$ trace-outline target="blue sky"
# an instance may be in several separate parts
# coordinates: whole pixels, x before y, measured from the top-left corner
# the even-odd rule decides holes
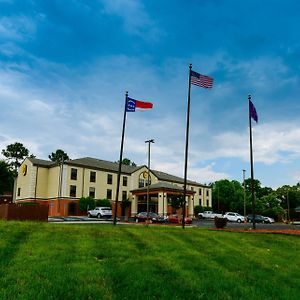
[[[248,107],[247,97],[251,93],[259,118],[258,124],[253,123],[254,175],[263,185],[275,188],[284,184],[294,184],[300,181],[300,87],[299,83],[300,37],[300,2],[295,0],[280,1],[196,0],[185,1],[83,0],[46,1],[24,0],[0,0],[0,148],[17,141],[22,142],[37,158],[47,159],[49,154],[59,148],[64,149],[72,159],[88,156],[114,161],[118,160],[121,135],[125,91],[129,90],[129,96],[136,99],[154,102],[154,109],[147,111],[127,114],[124,155],[139,164],[147,164],[147,146],[144,141],[151,138],[155,139],[151,152],[151,164],[153,168],[183,177],[189,63],[193,63],[193,70],[214,77],[214,87],[210,91],[192,86],[188,177],[204,184],[224,178],[242,180],[242,169],[247,169],[246,176],[250,176],[249,148]]]

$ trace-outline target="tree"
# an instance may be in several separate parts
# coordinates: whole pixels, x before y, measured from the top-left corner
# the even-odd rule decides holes
[[[131,202],[130,203],[129,199],[122,199],[121,204],[122,212],[122,216],[125,216],[125,220],[128,220],[126,212],[127,208],[129,207]]]
[[[78,204],[79,208],[82,212],[87,212],[87,210],[90,210],[95,208],[95,202],[94,198],[90,197],[81,197],[79,200]]]
[[[9,164],[4,161],[1,160],[0,163],[0,195],[1,195],[5,192],[13,192],[14,176],[15,178],[14,173],[11,169],[9,165]]]
[[[18,142],[13,143],[15,144],[11,144],[6,147],[6,149],[3,149],[1,153],[8,159],[10,165],[13,166],[14,170],[16,171],[21,164],[20,161],[25,160],[23,159],[29,156],[29,150],[26,148],[25,148],[23,144]]]
[[[68,157],[67,153],[60,149],[55,150],[57,151],[50,153],[52,154],[48,156],[49,159],[54,162],[60,162],[64,161],[69,160],[69,155]]]
[[[276,219],[284,215],[284,210],[281,206],[281,201],[282,200],[277,197],[276,193],[273,192],[257,200],[257,212],[262,214]]]
[[[219,212],[217,213],[229,211],[230,209],[230,204],[232,200],[234,193],[234,187],[232,183],[228,180],[227,179],[223,179],[218,181],[214,183],[212,191],[212,204],[213,210]]]
[[[194,213],[195,217],[198,217],[198,214],[203,212],[204,210],[204,208],[200,205],[198,205],[194,207]]]
[[[136,164],[134,162],[127,158],[124,158],[122,161],[122,163],[123,165],[134,166],[135,168]],[[119,160],[116,162],[119,163]]]
[[[293,186],[285,185],[277,189],[276,192],[277,197],[281,200],[281,205],[288,213],[287,218],[288,216],[292,219],[296,218],[295,208],[300,205],[300,187],[298,182],[295,186]],[[288,210],[289,207],[289,212]]]
[[[243,187],[241,183],[235,180],[230,181],[226,179],[224,179],[215,182],[212,187],[212,202],[213,210],[219,213],[224,213],[228,211],[232,211],[237,212],[244,215],[244,191]],[[246,206],[248,212],[250,208],[249,193],[246,191]]]
[[[176,212],[176,209],[182,208],[183,204],[183,196],[181,195],[172,195],[170,198],[172,209],[173,207],[173,212]]]
[[[259,180],[255,179],[253,179],[253,185],[254,195],[259,198],[260,198],[261,182]],[[245,187],[248,194],[251,195],[251,178],[247,178],[249,179],[245,179]]]

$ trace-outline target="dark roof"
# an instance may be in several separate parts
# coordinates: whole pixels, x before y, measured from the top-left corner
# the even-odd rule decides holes
[[[73,166],[84,167],[115,172],[118,172],[119,164],[115,162],[106,161],[88,157],[84,157],[86,158],[81,158],[72,160],[68,160],[64,162],[65,164]],[[27,158],[35,165],[46,167],[52,167],[59,164],[60,163],[40,159],[32,158]],[[137,167],[125,165],[122,165],[121,170],[122,173],[125,173],[130,174],[142,167],[141,166]]]
[[[119,164],[116,162],[107,161],[89,157],[79,158],[80,159],[68,160],[63,163],[73,166],[84,167],[101,170],[109,171],[118,173]],[[181,184],[184,184],[184,179],[180,177],[176,176],[163,172],[155,170],[150,170],[159,180],[164,181],[169,181]],[[35,165],[42,166],[47,168],[55,166],[59,164],[59,163],[46,160],[39,159],[33,158],[27,158]],[[122,165],[121,172],[127,174],[131,174],[136,171],[147,166],[134,166]],[[207,186],[194,181],[187,180],[187,184],[205,187]]]
[[[34,166],[35,165],[47,167],[51,167],[59,163],[56,162],[45,160],[34,158],[32,158],[28,157],[28,160],[32,162]]]
[[[182,184],[184,184],[184,180],[183,178],[172,175],[159,171],[155,170],[151,170],[154,174],[159,180],[170,181]],[[202,186],[206,187],[206,186],[197,182],[193,181],[187,180],[187,184],[192,185]]]
[[[149,186],[149,190],[170,190],[174,191],[183,192],[184,189],[180,186],[166,182],[160,182],[150,185]],[[130,191],[132,192],[145,192],[147,191],[147,187],[144,187],[136,189]],[[187,192],[191,193],[195,193],[195,192],[191,190],[187,190]]]
[[[82,158],[66,161],[65,163],[69,165],[79,166],[92,168],[102,170],[110,171],[114,172],[118,172],[119,167],[119,163],[97,159],[89,157],[84,157],[86,158]],[[121,172],[124,173],[130,174],[142,167],[137,167],[125,165],[121,165]]]

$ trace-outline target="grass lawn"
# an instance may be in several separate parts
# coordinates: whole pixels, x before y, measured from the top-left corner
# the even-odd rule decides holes
[[[0,221],[0,299],[111,299],[273,299],[300,299],[300,238],[296,236],[240,233],[212,231],[206,229],[165,227],[122,226],[91,224],[75,225],[22,222],[8,222]]]

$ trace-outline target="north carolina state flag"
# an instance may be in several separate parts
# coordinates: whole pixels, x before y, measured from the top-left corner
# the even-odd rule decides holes
[[[127,97],[126,106],[126,111],[129,112],[135,112],[136,107],[137,108],[144,109],[152,109],[153,107],[153,103],[149,102],[145,102],[137,100]]]

